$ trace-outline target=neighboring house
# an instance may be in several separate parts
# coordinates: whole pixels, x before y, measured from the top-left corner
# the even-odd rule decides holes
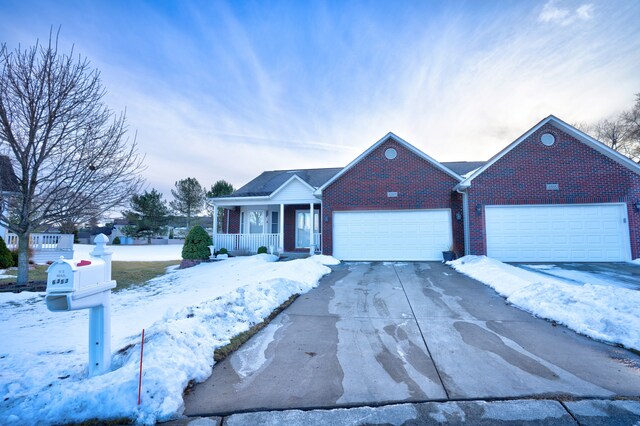
[[[73,234],[61,234],[57,232],[49,232],[31,233],[30,237],[31,261],[38,263],[44,263],[57,260],[62,256],[68,258],[73,258]],[[3,213],[6,213],[8,198],[19,192],[19,183],[9,157],[0,155],[0,207]],[[9,250],[18,250],[18,237],[0,225],[0,236],[4,239]]]
[[[0,155],[0,210],[4,216],[7,212],[8,197],[19,191],[18,180],[16,176],[9,157]],[[0,224],[0,235],[6,242],[7,238],[8,230]]]
[[[281,251],[318,251],[345,260],[441,260],[441,251],[452,248],[459,254],[484,254],[504,261],[624,261],[640,257],[640,165],[553,116],[548,116],[487,162],[438,162],[392,133],[388,134],[343,168],[265,172],[229,196],[211,199],[214,208],[225,208],[225,234],[215,234],[214,245],[234,251],[255,251],[260,244]]]

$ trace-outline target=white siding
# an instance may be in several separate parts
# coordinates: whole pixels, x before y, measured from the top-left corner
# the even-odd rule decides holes
[[[276,193],[271,199],[274,203],[298,201],[301,202],[318,202],[319,200],[313,196],[313,192],[314,190],[297,179],[293,179]]]

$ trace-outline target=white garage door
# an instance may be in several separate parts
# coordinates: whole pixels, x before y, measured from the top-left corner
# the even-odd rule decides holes
[[[625,204],[590,204],[588,205],[548,205],[526,206],[487,206],[485,210],[486,214],[486,226],[487,256],[506,261],[625,261],[630,259],[629,231]]]
[[[449,209],[435,210],[373,211],[343,212],[335,212],[333,218],[333,254],[336,258],[344,260],[398,260],[407,261],[430,260],[442,260],[442,250],[448,250],[452,242],[451,213]]]

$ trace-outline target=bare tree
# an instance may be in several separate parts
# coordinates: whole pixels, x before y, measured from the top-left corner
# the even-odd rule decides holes
[[[19,47],[11,52],[4,43],[0,47],[0,153],[8,155],[15,168],[19,188],[9,201],[9,214],[0,214],[0,223],[19,236],[18,283],[27,283],[28,259],[27,251],[30,235],[38,226],[62,222],[69,219],[81,220],[126,204],[130,198],[140,188],[143,157],[138,154],[136,143],[127,139],[124,112],[116,116],[103,102],[105,92],[98,71],[91,68],[87,58],[74,57],[73,48],[69,54],[58,52],[57,39],[50,36],[48,45],[37,45],[23,50]]]
[[[617,116],[609,119],[604,119],[594,124],[577,123],[573,126],[591,135],[596,139],[633,160],[640,163],[640,92],[636,96],[636,103],[630,110],[624,111]]]
[[[598,122],[591,127],[591,131],[597,139],[613,149],[633,159],[633,142],[630,137],[629,127],[622,118],[614,118],[613,120],[605,119]]]
[[[630,149],[633,159],[640,163],[640,93],[636,93],[636,100],[634,105],[630,110],[623,113],[622,118],[626,126],[627,126],[628,136],[631,145]]]

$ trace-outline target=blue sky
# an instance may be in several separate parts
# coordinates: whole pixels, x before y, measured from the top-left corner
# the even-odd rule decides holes
[[[101,71],[108,105],[117,112],[126,108],[131,138],[135,135],[148,164],[145,174],[149,188],[157,188],[170,198],[169,189],[180,178],[196,177],[205,187],[222,178],[238,187],[264,170],[344,166],[390,130],[439,161],[486,160],[550,113],[570,123],[598,121],[630,107],[640,89],[640,2],[634,1],[382,1],[289,2],[155,1],[0,1],[0,40],[12,48],[48,38],[49,28],[61,26],[60,44],[86,57]]]

